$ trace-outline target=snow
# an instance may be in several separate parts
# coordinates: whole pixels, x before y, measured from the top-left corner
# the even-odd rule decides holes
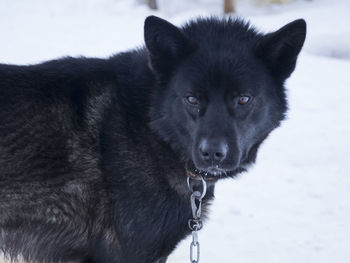
[[[245,17],[265,33],[274,30],[297,18],[305,18],[308,24],[308,35],[295,72],[287,83],[290,106],[288,118],[281,127],[272,133],[259,152],[257,163],[250,171],[237,179],[219,182],[216,191],[216,199],[212,205],[210,217],[199,234],[201,245],[201,262],[270,263],[278,262],[289,263],[301,262],[318,263],[328,262],[345,263],[350,261],[350,163],[347,159],[350,155],[350,77],[350,6],[348,0],[328,1],[323,0],[305,1],[296,1],[290,4],[258,7],[249,2],[240,0],[238,4],[238,15]],[[0,5],[0,62],[5,63],[16,63],[27,64],[67,55],[106,56],[138,46],[143,44],[143,21],[147,15],[154,14],[166,18],[179,25],[189,19],[197,16],[220,15],[220,1],[210,0],[184,1],[159,1],[160,11],[153,12],[136,0],[33,0],[29,1],[11,0],[1,0]],[[168,263],[189,262],[189,240],[185,239],[169,258]]]

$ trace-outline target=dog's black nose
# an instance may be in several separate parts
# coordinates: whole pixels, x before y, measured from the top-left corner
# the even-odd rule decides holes
[[[228,150],[228,146],[226,142],[222,141],[213,140],[213,141],[206,140],[202,140],[202,141],[199,146],[199,153],[202,160],[205,161],[210,162],[210,164],[216,164],[222,161],[226,158]]]

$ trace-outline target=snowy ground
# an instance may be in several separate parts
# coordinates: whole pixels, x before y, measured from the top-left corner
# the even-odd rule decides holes
[[[308,2],[301,1],[282,7],[255,8],[240,0],[238,12],[242,16],[248,18],[263,31],[273,30],[296,18],[306,18],[308,25],[308,34],[305,48],[302,52],[296,71],[287,83],[290,99],[289,119],[273,133],[261,149],[256,166],[248,173],[235,180],[219,182],[210,218],[200,234],[202,249],[201,262],[270,263],[278,262],[289,263],[305,262],[312,263],[350,263],[350,171],[350,138],[350,4],[348,0],[329,1],[319,0]],[[33,0],[29,1],[11,0],[0,0],[0,63],[33,63],[65,55],[105,56],[142,44],[144,18],[152,12],[135,0]],[[199,15],[219,14],[218,0],[197,0],[201,7],[185,1],[172,1],[160,0],[161,11],[154,13],[178,24]],[[184,240],[169,259],[169,263],[188,262],[189,240]]]

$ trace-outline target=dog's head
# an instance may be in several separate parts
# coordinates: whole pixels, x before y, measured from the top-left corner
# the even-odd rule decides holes
[[[179,153],[188,164],[189,169],[196,173],[204,174],[210,177],[230,176],[238,173],[255,160],[258,147],[273,129],[283,120],[287,107],[284,83],[295,68],[297,57],[304,43],[306,32],[305,20],[297,20],[288,24],[277,31],[266,35],[258,33],[248,24],[240,20],[224,19],[199,19],[179,28],[162,19],[152,16],[145,20],[145,41],[149,56],[149,65],[157,80],[158,85],[153,97],[150,113],[152,129],[171,145],[173,149]]]

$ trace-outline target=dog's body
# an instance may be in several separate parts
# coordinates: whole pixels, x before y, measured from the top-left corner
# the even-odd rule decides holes
[[[201,20],[188,25],[181,30],[161,19],[150,17],[145,23],[145,39],[147,48],[119,54],[108,59],[66,58],[31,66],[0,65],[0,248],[10,257],[22,255],[25,260],[39,262],[88,262],[143,263],[164,262],[179,241],[189,233],[187,222],[191,217],[188,189],[186,183],[187,174],[208,174],[209,187],[204,203],[204,209],[213,196],[215,180],[224,176],[230,177],[244,170],[246,166],[254,161],[258,147],[272,129],[278,126],[286,110],[283,82],[294,69],[296,59],[305,38],[305,23],[299,20],[272,34],[265,36],[258,34],[240,21]]]

